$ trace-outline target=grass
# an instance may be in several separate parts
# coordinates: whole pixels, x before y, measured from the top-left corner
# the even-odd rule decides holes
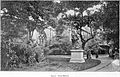
[[[88,59],[84,61],[86,62],[82,63],[69,63],[69,60],[71,59],[65,58],[55,58],[53,60],[53,58],[49,60],[56,63],[56,65],[61,64],[60,67],[63,68],[69,67],[70,68],[76,71],[80,71],[88,69],[96,66],[100,64],[101,62],[100,60],[90,59],[88,61]],[[54,63],[54,65],[55,65],[55,64]]]
[[[30,67],[27,66],[20,68],[15,69],[15,71],[61,71],[59,72],[68,71],[66,72],[75,71],[80,71],[88,69],[96,66],[100,64],[102,62],[99,60],[92,59],[88,60],[87,58],[86,62],[82,63],[69,63],[69,60],[71,59],[67,58],[49,58],[48,57],[47,62],[42,62],[33,66],[28,66]]]

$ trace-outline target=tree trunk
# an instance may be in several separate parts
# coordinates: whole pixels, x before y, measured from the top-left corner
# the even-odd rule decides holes
[[[31,32],[32,31],[28,30],[28,42],[30,40],[32,35],[31,36]]]
[[[82,42],[82,48],[84,51],[85,47],[86,42]]]

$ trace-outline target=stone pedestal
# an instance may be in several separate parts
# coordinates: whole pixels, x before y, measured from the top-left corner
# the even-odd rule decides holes
[[[84,50],[78,49],[69,50],[71,51],[71,57],[70,62],[75,63],[84,63],[85,61],[83,55]]]

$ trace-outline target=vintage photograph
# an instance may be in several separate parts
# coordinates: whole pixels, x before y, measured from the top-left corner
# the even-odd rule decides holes
[[[0,18],[1,16],[1,31],[0,29],[1,37],[1,54],[0,52],[1,58],[1,71],[29,71],[52,72],[120,72],[119,47],[119,6],[120,5],[119,0],[117,1],[101,0],[94,0],[96,1],[90,0],[84,0],[86,1],[80,0],[26,0],[2,0],[1,3]]]

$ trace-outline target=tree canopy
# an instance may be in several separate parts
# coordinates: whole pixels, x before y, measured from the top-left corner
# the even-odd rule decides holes
[[[87,25],[95,29],[100,28],[98,27],[103,26],[104,30],[108,37],[108,39],[118,38],[119,13],[119,2],[115,1],[109,2],[110,1],[105,2],[97,1],[62,1],[58,2],[50,1],[2,1],[1,6],[1,12],[2,30],[3,32],[6,31],[11,34],[16,35],[17,31],[23,28],[27,28],[29,32],[29,33],[35,29],[38,25],[41,28],[46,28],[46,25],[49,25],[55,28],[55,27],[63,24],[63,22],[61,22],[61,20],[65,22],[65,23],[69,22],[68,23],[75,26],[77,30],[79,29],[83,29],[80,27],[83,27]],[[114,36],[115,33],[116,37],[114,37],[110,36],[108,35],[112,35]],[[9,31],[13,32],[11,33],[8,31],[11,30]],[[82,39],[81,33],[80,36]],[[10,28],[9,29],[9,30],[7,28],[6,27]],[[83,41],[85,41],[84,38]]]

